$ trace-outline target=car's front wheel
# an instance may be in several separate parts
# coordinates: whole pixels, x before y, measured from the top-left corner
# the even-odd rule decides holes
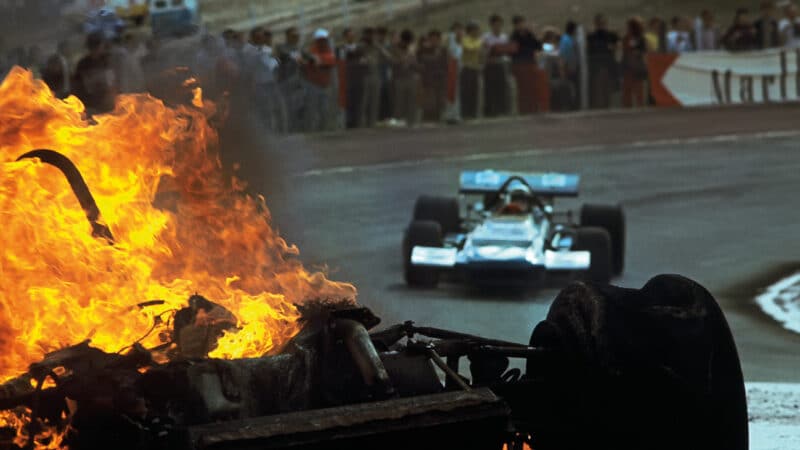
[[[460,208],[457,198],[428,196],[424,195],[418,198],[415,204],[413,219],[415,221],[432,221],[440,224],[442,236],[451,233],[457,233],[461,227]]]
[[[438,284],[439,278],[439,269],[430,267],[415,266],[411,262],[412,251],[415,246],[434,247],[443,247],[442,228],[438,222],[430,221],[418,221],[414,220],[409,226],[405,233],[403,241],[404,274],[406,282],[409,286],[418,287],[434,287]]]
[[[588,204],[581,207],[580,218],[582,227],[596,227],[605,229],[608,233],[611,240],[612,258],[612,275],[616,276],[621,275],[624,269],[625,261],[626,237],[626,227],[624,211],[621,206],[594,205]]]
[[[612,246],[611,238],[605,229],[597,227],[583,227],[577,230],[575,249],[581,251],[589,251],[591,255],[590,260],[590,266],[585,275],[586,280],[594,283],[607,284],[613,275]]]

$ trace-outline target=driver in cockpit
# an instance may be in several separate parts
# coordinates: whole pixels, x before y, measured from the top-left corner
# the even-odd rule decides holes
[[[523,184],[515,184],[504,194],[503,203],[497,214],[504,215],[518,215],[531,213],[532,209],[532,193],[529,187]]]

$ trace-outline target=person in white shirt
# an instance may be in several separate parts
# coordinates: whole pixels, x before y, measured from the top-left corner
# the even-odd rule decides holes
[[[695,37],[694,48],[699,51],[709,51],[719,49],[719,45],[721,36],[719,29],[715,24],[714,17],[710,10],[705,9],[701,12],[700,16],[696,18],[695,22],[694,39]]]
[[[50,56],[42,69],[42,79],[46,82],[53,92],[59,98],[66,98],[71,92],[71,68],[68,57],[69,49],[67,41],[63,41],[58,44],[56,53]],[[2,78],[2,68],[0,68],[0,78]]]
[[[463,49],[462,42],[464,31],[464,26],[459,22],[455,22],[451,27],[450,33],[447,36],[447,47],[450,59],[455,62],[456,66],[455,99],[448,99],[444,115],[444,120],[448,123],[454,124],[461,122],[460,105],[460,94],[459,89],[460,81],[458,77],[462,68],[462,63]]]
[[[483,45],[488,55],[484,70],[485,116],[492,117],[510,114],[510,104],[508,72],[509,55],[510,51],[508,35],[503,32],[504,21],[500,16],[494,15],[489,19],[490,31],[483,36]]]
[[[667,34],[667,51],[671,53],[682,53],[695,50],[694,49],[688,24],[688,20],[685,18],[675,16],[671,22],[672,29]]]
[[[793,3],[789,3],[784,10],[785,17],[779,22],[779,29],[783,45],[784,45],[790,48],[800,48],[800,18],[798,15],[798,7]]]
[[[277,74],[279,63],[273,53],[271,32],[262,27],[256,27],[251,31],[250,38],[251,47],[246,48],[248,66],[252,82],[252,87],[254,91],[255,107],[268,129],[276,133],[285,133],[287,129],[287,114],[284,100],[278,85]]]

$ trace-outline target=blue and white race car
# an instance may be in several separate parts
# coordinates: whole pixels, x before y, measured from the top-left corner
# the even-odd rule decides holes
[[[406,231],[403,242],[404,269],[406,282],[412,286],[435,287],[444,274],[456,279],[483,285],[499,284],[513,286],[541,282],[547,273],[577,274],[590,281],[604,283],[623,272],[625,256],[625,218],[621,206],[584,205],[581,209],[579,222],[575,223],[572,212],[555,213],[553,204],[556,197],[577,197],[580,177],[573,174],[547,173],[515,173],[486,170],[462,172],[460,179],[460,189],[458,198],[422,196],[417,200],[412,221]]]

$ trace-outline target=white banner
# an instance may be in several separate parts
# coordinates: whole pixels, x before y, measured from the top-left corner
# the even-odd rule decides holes
[[[800,49],[771,49],[760,51],[735,53],[723,51],[715,52],[701,52],[680,54],[668,68],[661,79],[661,84],[682,106],[800,101]]]

